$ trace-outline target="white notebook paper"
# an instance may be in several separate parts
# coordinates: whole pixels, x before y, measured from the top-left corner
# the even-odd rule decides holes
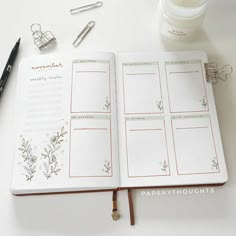
[[[26,59],[20,64],[18,84],[16,122],[17,131],[12,186],[12,193],[17,194],[59,192],[112,189],[127,187],[172,186],[210,184],[221,184],[227,182],[227,173],[211,83],[206,83],[204,65],[208,61],[204,52],[164,52],[164,53],[128,54],[115,55],[111,53],[84,53],[77,56],[66,55],[42,56]]]

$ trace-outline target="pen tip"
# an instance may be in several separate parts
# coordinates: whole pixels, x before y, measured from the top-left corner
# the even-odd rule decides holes
[[[21,39],[20,37],[17,42],[18,43],[20,43]]]

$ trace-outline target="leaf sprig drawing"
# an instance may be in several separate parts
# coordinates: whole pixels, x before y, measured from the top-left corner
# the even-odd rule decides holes
[[[105,161],[102,171],[108,174],[110,174],[111,168],[111,162],[106,160]]]
[[[156,105],[159,110],[159,111],[163,111],[163,108],[162,101],[156,101]]]
[[[26,181],[31,181],[34,176],[34,175],[36,171],[36,165],[37,157],[34,155],[33,154],[32,147],[29,140],[26,141],[25,138],[22,138],[21,146],[17,149],[20,151],[20,154],[23,159],[24,163],[23,167],[26,172],[26,174],[24,174],[26,178]]]
[[[165,172],[167,172],[167,170],[168,166],[167,161],[164,161],[160,163],[161,165],[161,170]]]
[[[216,157],[215,156],[212,160],[212,168],[218,170],[219,170],[219,165],[218,161]]]
[[[110,109],[111,104],[109,100],[109,99],[108,95],[105,100],[104,109],[104,110],[109,111]]]
[[[208,106],[206,96],[202,96],[204,97],[200,98],[200,102],[203,107],[206,108],[207,108],[207,104]]]
[[[48,179],[52,177],[54,175],[58,175],[58,171],[59,173],[61,169],[57,166],[59,165],[57,155],[58,152],[61,148],[61,144],[62,144],[64,140],[64,136],[68,133],[64,130],[64,125],[59,132],[58,132],[54,135],[50,137],[49,144],[44,148],[44,152],[42,153],[41,154],[45,160],[43,163],[43,167],[44,169],[43,173],[46,178]]]

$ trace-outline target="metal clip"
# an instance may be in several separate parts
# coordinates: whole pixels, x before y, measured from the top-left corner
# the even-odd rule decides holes
[[[76,14],[81,12],[90,10],[103,6],[103,2],[99,1],[91,4],[90,4],[78,7],[70,10],[71,15],[72,14]]]
[[[34,44],[38,50],[40,52],[41,52],[46,49],[50,47],[56,43],[56,39],[53,34],[49,31],[43,32],[41,30],[41,25],[39,24],[32,24],[31,26],[31,30],[33,34],[32,35],[34,40]]]
[[[90,31],[95,25],[95,22],[94,21],[90,21],[79,34],[73,43],[74,47],[77,47],[83,40]]]
[[[210,83],[216,84],[219,80],[226,81],[229,77],[229,75],[231,75],[233,71],[233,70],[232,66],[227,64],[220,67],[215,63],[206,63],[204,64],[206,73],[206,78],[207,82],[212,82]]]

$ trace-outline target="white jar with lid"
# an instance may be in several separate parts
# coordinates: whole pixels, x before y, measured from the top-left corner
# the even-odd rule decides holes
[[[161,24],[161,34],[165,37],[177,40],[183,40],[191,38],[195,35],[194,34],[201,25],[203,21],[205,14],[207,6],[207,0],[160,0]]]

